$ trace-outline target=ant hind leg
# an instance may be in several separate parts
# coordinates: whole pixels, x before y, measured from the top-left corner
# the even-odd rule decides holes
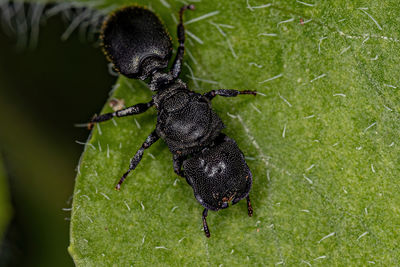
[[[184,51],[185,33],[183,22],[183,14],[185,10],[190,9],[188,10],[193,10],[195,9],[194,5],[186,5],[181,8],[179,14],[179,23],[177,29],[177,33],[179,45],[175,59],[171,69],[170,72],[174,78],[177,78],[181,72],[183,59],[184,55]]]

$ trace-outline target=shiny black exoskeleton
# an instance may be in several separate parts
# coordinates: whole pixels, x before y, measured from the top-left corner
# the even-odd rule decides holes
[[[149,88],[156,93],[150,102],[142,103],[111,113],[104,114],[93,118],[90,124],[106,121],[114,117],[122,117],[141,113],[153,106],[158,110],[158,116],[156,128],[148,137],[132,159],[128,171],[124,173],[116,187],[117,191],[129,173],[136,168],[142,158],[144,151],[160,138],[165,141],[173,155],[173,166],[176,173],[185,178],[193,189],[195,197],[205,208],[202,215],[204,229],[206,236],[210,236],[206,218],[209,209],[217,211],[228,207],[229,202],[235,204],[243,198],[247,198],[248,215],[252,216],[253,211],[250,202],[249,193],[252,183],[252,175],[247,165],[243,154],[238,147],[235,141],[221,132],[224,125],[216,113],[212,110],[211,101],[217,95],[228,97],[233,97],[242,94],[256,95],[256,91],[241,91],[226,89],[213,90],[204,94],[199,94],[189,90],[186,84],[178,78],[181,71],[184,52],[184,43],[185,37],[182,19],[185,9],[194,9],[193,4],[181,8],[179,15],[180,21],[177,30],[179,45],[175,59],[169,71],[164,71],[167,67],[171,56],[172,48],[171,39],[165,30],[161,22],[155,14],[144,8],[136,6],[125,7],[111,14],[105,21],[103,25],[101,35],[104,52],[116,70],[125,76],[148,81]]]

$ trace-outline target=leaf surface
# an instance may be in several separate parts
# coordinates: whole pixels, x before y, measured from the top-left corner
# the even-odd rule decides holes
[[[141,265],[220,265],[229,266],[286,264],[291,265],[364,265],[371,264],[394,265],[399,262],[400,199],[399,194],[399,96],[398,67],[400,63],[398,27],[400,15],[395,1],[315,1],[311,2],[293,1],[202,1],[196,3],[196,11],[185,13],[187,35],[185,65],[181,77],[194,90],[201,93],[220,88],[233,88],[259,91],[264,95],[229,98],[217,97],[213,102],[214,108],[226,125],[225,133],[235,139],[246,157],[254,178],[251,194],[255,216],[247,218],[245,201],[225,210],[208,214],[211,239],[204,238],[201,219],[202,206],[194,199],[191,187],[173,172],[171,155],[163,141],[159,141],[147,150],[137,169],[131,173],[118,193],[113,187],[128,167],[130,159],[155,127],[156,111],[103,123],[96,127],[82,156],[76,181],[71,226],[71,243],[69,250],[77,265],[113,265],[118,266]],[[151,100],[151,93],[143,83],[120,77],[111,97],[125,100],[127,106]],[[161,0],[147,4],[161,17],[172,36],[176,48],[176,17],[182,2]],[[107,102],[101,113],[112,111]]]

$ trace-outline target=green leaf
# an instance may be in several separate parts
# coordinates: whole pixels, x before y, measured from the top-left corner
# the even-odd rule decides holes
[[[6,179],[6,174],[4,169],[3,166],[2,158],[0,156],[0,245],[2,240],[3,236],[8,224],[11,217],[11,206],[9,196],[8,185]]]
[[[194,90],[201,93],[218,88],[232,88],[260,91],[264,96],[217,97],[212,104],[226,125],[225,133],[234,138],[246,156],[254,177],[251,194],[254,211],[254,217],[248,218],[244,201],[226,210],[209,213],[210,240],[203,235],[201,218],[202,206],[196,201],[189,185],[173,173],[172,157],[163,141],[159,141],[146,152],[137,169],[129,175],[119,193],[113,187],[128,167],[129,161],[156,124],[156,110],[140,115],[103,123],[94,130],[82,157],[76,182],[71,227],[71,243],[69,250],[77,265],[113,265],[117,266],[140,265],[220,265],[229,266],[286,264],[290,265],[311,264],[348,266],[373,264],[395,265],[399,262],[400,249],[399,144],[398,140],[400,101],[398,67],[400,63],[398,26],[400,14],[395,1],[274,1],[268,4],[264,1],[196,1],[196,11],[185,13],[185,21],[195,20],[186,25],[187,33],[185,68],[181,77]],[[144,84],[121,77],[112,96],[124,100],[128,106],[150,100],[151,94]],[[178,1],[163,1],[152,1],[150,5],[164,21],[176,41],[174,19],[182,3]],[[102,113],[111,111],[107,102]],[[208,14],[205,19],[194,20]]]

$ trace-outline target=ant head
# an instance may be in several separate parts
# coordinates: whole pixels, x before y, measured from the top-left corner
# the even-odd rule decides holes
[[[252,183],[252,175],[245,161],[244,156],[238,147],[235,141],[227,136],[222,135],[217,140],[217,144],[202,150],[202,152],[195,155],[183,163],[184,171],[188,182],[192,187],[196,198],[205,208],[213,210],[220,210],[228,207],[230,202],[234,205],[240,200],[248,196]]]

